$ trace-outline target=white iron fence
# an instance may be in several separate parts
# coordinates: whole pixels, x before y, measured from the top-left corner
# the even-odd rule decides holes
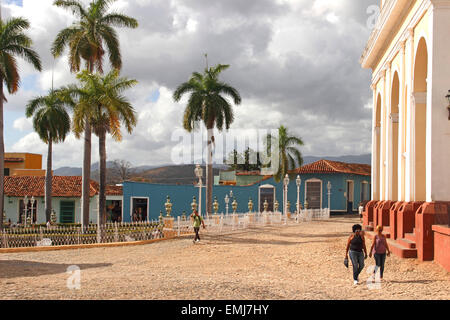
[[[164,224],[157,221],[125,223],[111,223],[100,226],[94,224],[87,226],[54,226],[46,227],[42,226],[20,227],[7,228],[0,232],[0,248],[9,248],[53,246],[107,243],[130,242],[165,238],[193,232],[192,222],[190,217],[183,219],[179,216],[173,224],[173,228],[164,228]],[[239,230],[243,230],[254,227],[261,227],[273,225],[290,225],[308,221],[330,219],[330,213],[328,209],[310,209],[302,211],[298,214],[283,215],[279,213],[255,213],[220,215],[212,215],[204,220],[206,227],[206,232],[218,234],[227,233]]]
[[[19,227],[8,228],[0,232],[0,240],[1,248],[33,247],[46,246],[77,245],[84,244],[123,242],[129,242],[156,239],[165,237],[163,225],[158,222],[135,222],[133,223],[111,223],[100,226],[94,224],[87,226],[55,226],[45,227],[41,226]]]
[[[208,218],[204,218],[207,233],[216,233],[218,234],[225,233],[256,227],[261,227],[273,225],[291,225],[309,221],[330,219],[330,213],[329,209],[306,209],[300,211],[300,214],[291,214],[288,216],[284,215],[280,212],[276,213],[271,212],[261,213],[232,214],[226,215],[222,214],[218,215],[212,215]],[[177,232],[178,236],[184,233],[193,232],[192,221],[178,217],[174,227]]]

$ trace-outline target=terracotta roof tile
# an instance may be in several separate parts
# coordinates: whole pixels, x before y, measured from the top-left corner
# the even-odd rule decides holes
[[[5,162],[24,162],[24,159],[22,158],[5,158]]]
[[[45,195],[45,177],[25,176],[12,176],[8,177],[5,177],[5,196],[23,197],[25,196],[44,197]],[[53,176],[52,187],[52,197],[75,197],[80,198],[82,193],[82,177],[78,176]],[[107,186],[107,195],[122,195],[122,187],[111,186]],[[98,193],[99,187],[97,182],[91,180],[90,185],[90,196],[92,197]]]
[[[123,187],[121,186],[107,186],[106,189],[106,195],[115,196],[122,196],[123,194]]]
[[[295,169],[292,173],[300,174],[315,173],[342,173],[362,175],[367,176],[371,176],[371,166],[364,164],[352,164],[334,161],[326,160],[319,160],[319,161],[306,165],[302,166],[301,168]]]

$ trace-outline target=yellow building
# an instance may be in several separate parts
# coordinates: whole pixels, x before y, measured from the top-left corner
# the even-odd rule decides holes
[[[386,225],[389,236],[394,239],[398,238],[411,251],[403,250],[401,254],[413,256],[411,252],[415,247],[420,260],[431,260],[439,253],[434,250],[433,225],[448,223],[450,212],[450,128],[447,94],[450,88],[450,0],[385,0],[381,3],[381,13],[360,60],[362,67],[372,70],[373,110],[372,197],[375,201],[366,208],[368,219],[366,223]],[[373,217],[368,213],[373,210]]]
[[[26,153],[5,153],[5,176],[45,176],[46,171],[42,169],[42,155],[38,154]]]

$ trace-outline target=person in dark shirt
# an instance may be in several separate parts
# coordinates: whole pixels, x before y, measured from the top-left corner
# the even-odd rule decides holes
[[[345,258],[346,260],[350,254],[350,259],[352,263],[353,269],[353,275],[354,285],[357,285],[359,281],[359,276],[362,271],[364,267],[364,260],[368,257],[366,248],[364,235],[361,233],[362,229],[361,225],[357,224],[352,227],[353,234],[349,238],[347,244]]]

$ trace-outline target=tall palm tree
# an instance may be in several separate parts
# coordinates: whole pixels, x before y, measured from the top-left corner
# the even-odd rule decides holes
[[[131,104],[126,97],[121,94],[126,90],[134,86],[138,81],[120,77],[118,70],[113,70],[106,75],[94,74],[84,71],[77,76],[81,83],[81,87],[70,86],[65,89],[66,95],[70,95],[72,99],[76,99],[77,103],[74,109],[73,123],[74,131],[77,136],[81,135],[88,123],[92,126],[94,133],[99,137],[100,177],[99,208],[100,225],[106,223],[106,137],[109,133],[117,142],[122,140],[121,124],[124,125],[128,133],[131,133],[137,122],[137,116],[135,111]]]
[[[56,91],[52,90],[45,96],[40,96],[35,98],[28,103],[26,110],[26,115],[28,118],[33,117],[33,125],[34,129],[42,141],[48,145],[47,163],[45,189],[45,207],[46,221],[50,221],[50,216],[52,209],[52,161],[53,143],[64,142],[71,129],[71,120],[66,108],[64,101],[59,97]]]
[[[60,31],[55,39],[51,49],[52,53],[55,57],[61,56],[65,48],[69,47],[69,64],[71,72],[76,72],[80,71],[81,65],[83,59],[87,70],[92,73],[96,70],[103,73],[103,59],[107,48],[109,61],[112,68],[121,70],[122,64],[122,60],[118,35],[113,27],[121,27],[138,28],[138,22],[133,18],[116,12],[108,13],[111,4],[118,0],[93,0],[86,8],[79,0],[56,0],[53,5],[70,10],[77,17],[77,21],[71,26]],[[84,138],[83,177],[82,198],[83,225],[89,224],[89,215],[91,152],[91,134],[92,130],[88,120],[85,125]]]
[[[270,133],[267,137],[267,154],[271,155],[271,149],[273,145],[276,149],[277,148],[275,157],[270,158],[273,159],[277,159],[278,163],[277,170],[274,176],[274,180],[278,183],[282,180],[289,170],[292,170],[303,165],[303,160],[302,155],[298,147],[304,144],[301,138],[290,134],[285,126],[280,126],[278,130],[278,137],[273,137]]]
[[[224,127],[228,130],[234,120],[234,114],[232,106],[225,96],[230,96],[235,104],[239,105],[242,100],[239,92],[228,84],[220,81],[219,76],[221,72],[229,68],[229,65],[219,65],[205,69],[204,73],[194,72],[189,81],[182,84],[174,91],[173,98],[178,103],[184,94],[190,94],[189,100],[185,110],[183,124],[184,129],[189,132],[193,131],[196,123],[202,121],[206,126],[208,133],[208,154],[206,176],[207,193],[206,202],[207,213],[212,212],[212,193],[213,179],[212,156],[212,145],[214,142],[214,127],[221,131]]]
[[[37,70],[42,71],[41,61],[38,54],[31,48],[32,44],[32,40],[23,32],[31,26],[26,19],[20,18],[14,18],[4,21],[0,18],[0,229],[3,229],[4,195],[4,161],[5,157],[4,142],[4,133],[3,114],[4,102],[7,102],[4,90],[5,85],[10,95],[17,92],[19,88],[20,80],[16,57],[21,57],[31,64]]]

